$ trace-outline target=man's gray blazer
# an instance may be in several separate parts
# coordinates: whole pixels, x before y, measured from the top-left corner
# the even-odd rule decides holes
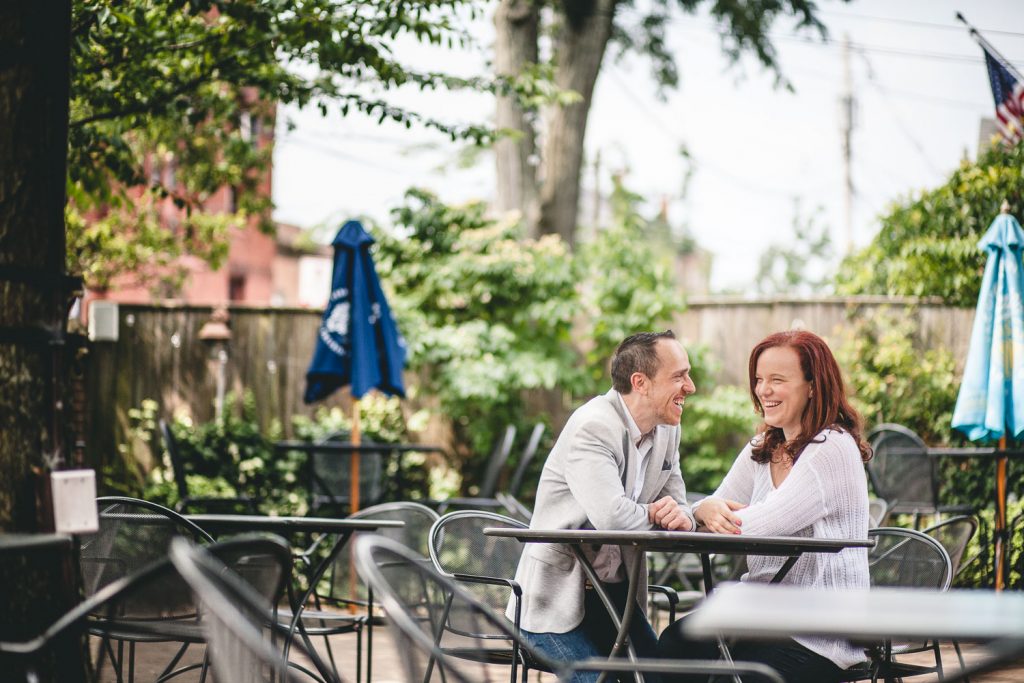
[[[648,516],[648,504],[668,495],[675,499],[693,520],[686,498],[679,462],[680,426],[659,425],[654,431],[652,448],[638,501],[634,502],[626,492],[632,488],[639,462],[639,453],[629,434],[629,419],[615,391],[611,390],[607,394],[595,397],[572,414],[547,459],[540,478],[531,528],[544,529],[649,530],[653,528]],[[568,547],[561,544],[531,544],[525,544],[515,578],[523,588],[521,627],[532,632],[564,633],[580,625],[584,615],[585,574]],[[646,595],[646,568],[645,564],[638,595]],[[628,567],[633,548],[623,548],[623,562]],[[511,603],[507,615],[515,618]]]

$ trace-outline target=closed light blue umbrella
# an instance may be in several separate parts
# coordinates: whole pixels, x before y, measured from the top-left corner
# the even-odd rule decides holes
[[[962,383],[953,415],[952,425],[973,441],[991,441],[999,439],[1003,448],[1007,437],[1019,439],[1024,433],[1024,278],[1021,259],[1024,248],[1024,232],[1018,222],[1009,212],[1009,206],[1004,202],[1002,214],[994,220],[978,246],[989,252],[974,321],[970,345]],[[1000,586],[1003,572],[1003,539],[1006,523],[1005,515],[1006,457],[1000,457],[997,464],[997,510],[996,585]]]
[[[373,388],[386,394],[404,397],[405,393],[402,375],[406,357],[405,343],[397,328],[379,281],[369,250],[374,241],[358,221],[348,221],[340,229],[333,242],[335,252],[331,292],[318,333],[317,345],[308,371],[304,401],[310,403],[324,399],[339,388],[350,385],[352,395],[356,400],[353,419],[352,442],[358,444],[360,440],[358,400]],[[358,453],[352,452],[352,511],[358,510]]]

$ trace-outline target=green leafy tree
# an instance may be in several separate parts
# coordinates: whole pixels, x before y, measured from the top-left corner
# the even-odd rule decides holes
[[[479,126],[448,124],[390,104],[380,93],[403,86],[430,88],[488,85],[407,67],[395,55],[393,47],[402,38],[440,46],[465,41],[457,13],[474,14],[468,0],[416,0],[349,3],[332,0],[245,2],[221,0],[84,0],[74,3],[71,30],[71,79],[68,174],[68,267],[86,275],[88,285],[105,286],[113,273],[133,271],[144,277],[161,273],[182,254],[197,255],[216,267],[227,253],[224,244],[228,230],[254,216],[267,216],[268,200],[258,189],[264,181],[272,149],[260,143],[259,130],[273,130],[276,102],[319,108],[323,114],[359,112],[383,120],[434,128],[455,137],[486,138],[487,132]],[[222,188],[232,188],[235,205],[218,217],[204,216],[207,201]],[[158,219],[168,202],[183,212],[169,228]]]
[[[522,392],[532,389],[573,388],[579,384],[578,356],[572,344],[571,325],[576,308],[576,270],[570,255],[557,237],[524,240],[519,224],[489,220],[481,202],[453,208],[426,191],[410,190],[404,205],[392,211],[397,236],[380,236],[377,249],[378,268],[383,281],[395,292],[390,299],[409,348],[409,366],[425,379],[424,390],[438,395],[441,409],[451,420],[456,441],[456,456],[461,463],[487,450],[506,423],[527,427]],[[465,479],[466,486],[475,481],[470,471]]]
[[[1001,203],[1007,199],[1014,211],[1019,212],[1024,205],[1024,144],[1010,149],[997,145],[987,150],[976,162],[964,161],[943,186],[921,192],[894,204],[880,220],[880,231],[871,244],[844,262],[837,277],[837,292],[844,294],[881,294],[941,297],[947,304],[974,307],[979,293],[986,255],[975,246],[999,212]]]
[[[614,177],[610,202],[612,213],[611,225],[582,247],[579,252],[582,274],[580,290],[582,313],[577,321],[584,344],[588,384],[583,391],[590,396],[611,386],[608,362],[619,342],[628,335],[662,326],[667,328],[677,314],[683,311],[685,303],[674,282],[673,259],[678,250],[658,222],[645,219],[638,210],[642,198],[625,187],[621,178]]]
[[[497,206],[503,210],[518,209],[527,222],[530,234],[559,234],[569,246],[575,243],[585,133],[594,90],[607,51],[616,59],[632,52],[648,59],[658,89],[675,87],[679,81],[679,70],[666,38],[671,24],[683,14],[694,14],[704,5],[717,26],[723,50],[733,65],[747,53],[776,74],[776,83],[790,88],[780,71],[771,32],[776,23],[787,19],[797,29],[825,35],[816,3],[805,0],[748,0],[744,2],[703,2],[699,0],[653,0],[641,3],[630,0],[598,0],[551,2],[543,0],[500,0],[495,15],[495,72],[513,82],[528,79],[540,68],[550,70],[556,91],[577,95],[563,98],[540,111],[535,102],[514,89],[499,91],[495,115],[499,128],[516,132],[496,144]],[[544,133],[541,145],[535,131],[542,116]],[[551,48],[543,55],[537,44],[546,40]]]

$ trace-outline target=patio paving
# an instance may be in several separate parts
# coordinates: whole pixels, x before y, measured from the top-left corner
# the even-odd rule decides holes
[[[404,683],[401,658],[387,629],[378,627],[374,632],[374,650],[373,683]],[[174,646],[165,644],[150,644],[139,646],[136,658],[136,682],[154,681],[175,650]],[[342,634],[331,639],[340,669],[345,681],[355,682],[355,636]],[[974,678],[977,683],[1019,683],[1024,680],[1024,659],[1014,667]],[[948,673],[952,673],[958,670],[956,655],[952,647],[947,643],[942,646],[942,659]],[[983,647],[966,644],[963,648],[967,662],[976,661],[983,653]],[[925,664],[931,664],[931,658],[927,653],[901,657],[901,661]],[[183,661],[191,663],[200,661],[202,647],[193,646]],[[100,683],[114,683],[116,679],[108,663],[101,672]],[[550,683],[556,679],[550,675],[537,673],[530,676],[531,681]],[[508,681],[508,668],[497,667],[493,681]],[[172,679],[184,683],[199,681],[198,671]],[[909,680],[927,683],[938,680],[937,676],[921,676]],[[322,639],[317,639],[319,654],[325,654]],[[210,675],[207,680],[216,682],[216,675]]]

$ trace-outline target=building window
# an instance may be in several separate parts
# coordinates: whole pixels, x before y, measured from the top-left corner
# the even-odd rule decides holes
[[[229,279],[229,301],[244,301],[245,297],[245,275],[232,275]]]

